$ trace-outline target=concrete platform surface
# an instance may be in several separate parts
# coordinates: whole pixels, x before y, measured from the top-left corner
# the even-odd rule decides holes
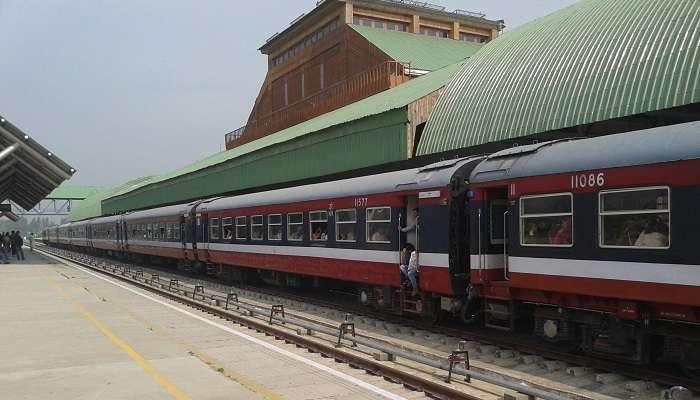
[[[341,399],[401,399],[409,396],[366,376],[372,383],[365,382],[362,375],[343,372],[331,363],[323,362],[302,350],[224,321],[85,270],[46,259],[27,250],[27,261],[0,266],[0,399]]]

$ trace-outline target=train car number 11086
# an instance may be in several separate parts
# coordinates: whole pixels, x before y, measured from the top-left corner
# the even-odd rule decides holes
[[[605,176],[603,172],[598,173],[593,173],[573,175],[571,177],[571,189],[585,188],[602,187],[605,183]]]

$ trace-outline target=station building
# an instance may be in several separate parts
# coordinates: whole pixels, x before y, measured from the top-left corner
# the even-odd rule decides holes
[[[289,27],[271,37],[259,48],[268,58],[268,70],[246,125],[226,135],[227,150],[167,174],[124,184],[84,202],[85,206],[74,213],[75,220],[164,204],[183,202],[203,197],[240,192],[263,186],[297,183],[335,174],[366,174],[376,166],[405,161],[413,157],[420,136],[430,113],[445,85],[467,59],[500,34],[504,21],[488,20],[481,14],[458,10],[448,11],[442,7],[422,2],[386,0],[328,0],[319,3],[308,13],[292,21]]]
[[[411,79],[471,55],[479,47],[467,44],[481,44],[496,38],[503,27],[503,22],[485,19],[483,15],[464,11],[447,12],[443,7],[421,2],[377,0],[328,0],[320,2],[312,11],[297,18],[284,30],[270,37],[259,49],[268,59],[268,71],[246,125],[226,136],[226,148],[230,149],[273,133],[380,92],[393,88]],[[450,40],[423,40],[427,38]]]
[[[550,139],[610,134],[700,119],[700,2],[689,0],[666,2],[659,0],[591,0],[578,3],[500,35],[503,22],[403,1],[325,1],[260,47],[268,57],[269,70],[245,127],[226,136],[228,150],[164,175],[150,178],[114,191],[100,201],[100,214],[109,214],[214,196],[304,183],[424,164],[442,159],[494,151],[515,145]],[[318,31],[325,32],[319,43]]]

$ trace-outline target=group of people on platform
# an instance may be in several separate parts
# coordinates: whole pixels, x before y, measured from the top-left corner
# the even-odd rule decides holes
[[[24,241],[19,231],[13,231],[0,234],[0,263],[9,264],[11,256],[16,256],[18,261],[20,260],[24,260],[25,258],[22,248]]]

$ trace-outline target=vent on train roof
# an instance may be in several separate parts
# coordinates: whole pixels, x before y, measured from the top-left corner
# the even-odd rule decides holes
[[[425,172],[434,170],[438,170],[451,167],[464,160],[470,159],[468,157],[453,159],[442,161],[425,166],[419,169],[419,172]]]
[[[494,159],[532,153],[534,153],[547,146],[550,146],[557,143],[562,142],[573,140],[574,139],[567,138],[563,139],[560,139],[538,143],[531,144],[514,147],[507,149],[499,151],[487,157],[488,160]]]

